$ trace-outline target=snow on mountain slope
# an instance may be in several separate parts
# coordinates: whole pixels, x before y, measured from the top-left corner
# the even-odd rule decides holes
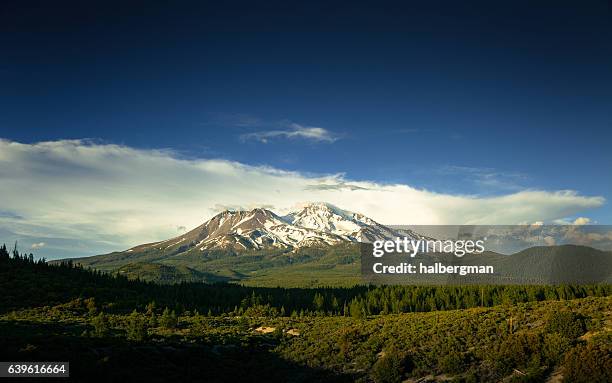
[[[348,241],[353,242],[369,242],[407,236],[413,238],[421,237],[411,232],[392,229],[380,224],[361,214],[346,211],[326,203],[312,203],[303,206],[301,209],[281,218],[270,210],[260,208],[249,211],[223,211],[198,227],[180,236],[164,241],[137,246],[126,251],[130,253],[135,252],[161,252],[165,254],[177,254],[192,250],[202,251],[215,249],[254,250],[269,248],[283,248],[292,249],[315,245],[330,245]]]
[[[306,204],[299,209],[283,217],[286,221],[294,225],[335,234],[351,241],[366,242],[372,242],[378,240],[392,240],[398,237],[402,237],[406,236],[412,239],[417,239],[419,236],[409,231],[399,231],[380,224],[373,220],[361,214],[347,211],[339,208],[327,203],[319,202]]]
[[[332,244],[341,242],[345,239],[334,234],[300,227],[289,224],[272,212],[265,209],[254,209],[250,211],[224,211],[198,227],[180,236],[164,241],[151,244],[138,246],[127,251],[160,250],[170,252],[182,252],[196,248],[202,251],[212,249],[233,249],[237,250],[252,249],[259,249],[272,247],[281,248],[296,248],[316,244]]]

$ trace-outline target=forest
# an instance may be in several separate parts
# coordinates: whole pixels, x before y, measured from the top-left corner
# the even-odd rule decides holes
[[[548,286],[544,285],[524,286],[507,285],[475,286],[393,286],[357,285],[350,287],[290,288],[247,287],[236,284],[185,282],[169,285],[129,279],[119,274],[105,273],[96,270],[86,269],[69,261],[51,266],[42,259],[35,262],[32,254],[20,254],[17,249],[9,251],[4,244],[0,249],[1,278],[0,282],[2,290],[7,292],[0,297],[0,307],[4,310],[19,308],[24,305],[35,306],[59,304],[77,298],[92,298],[100,302],[112,303],[112,309],[119,312],[144,307],[153,302],[180,312],[188,310],[217,315],[234,313],[238,315],[253,307],[265,307],[281,316],[313,315],[361,317],[371,315],[462,309],[549,300],[565,300],[595,296],[609,296],[612,288],[610,284]]]
[[[501,286],[370,286],[303,288],[279,288],[247,287],[234,284],[183,283],[172,285],[160,285],[84,268],[68,262],[53,265],[2,246],[0,253],[0,340],[3,345],[0,358],[6,360],[70,360],[73,380],[114,380],[145,377],[153,382],[180,378],[187,381],[304,381],[419,382],[449,381],[462,382],[539,382],[554,378],[569,382],[612,382],[612,302],[609,285]]]

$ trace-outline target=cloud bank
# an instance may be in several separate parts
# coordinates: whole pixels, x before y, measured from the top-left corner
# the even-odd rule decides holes
[[[46,256],[87,255],[122,249],[141,243],[166,239],[198,225],[225,207],[240,208],[269,207],[282,214],[303,201],[326,201],[348,210],[360,212],[384,224],[509,224],[562,219],[601,205],[605,202],[602,197],[581,195],[571,190],[552,191],[526,190],[495,197],[442,194],[402,184],[383,184],[362,180],[351,180],[340,174],[320,176],[314,176],[267,167],[256,167],[230,161],[213,159],[185,159],[167,150],[142,150],[123,146],[68,140],[27,144],[0,140],[0,242],[18,239],[29,247],[33,244],[46,243],[38,252]]]

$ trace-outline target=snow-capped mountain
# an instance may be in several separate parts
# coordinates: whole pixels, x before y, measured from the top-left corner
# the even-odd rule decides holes
[[[248,211],[223,211],[198,227],[180,236],[164,241],[137,246],[126,251],[126,253],[139,252],[159,252],[177,254],[189,251],[203,251],[215,249],[236,250],[255,250],[269,248],[282,248],[293,249],[316,245],[331,245],[343,242],[369,242],[406,236],[419,239],[420,235],[408,231],[396,230],[380,224],[361,214],[346,211],[326,203],[310,203],[281,218],[270,210],[259,208]]]
[[[378,240],[393,239],[406,236],[412,239],[417,239],[418,235],[408,231],[399,231],[380,224],[373,220],[361,214],[347,211],[334,206],[328,203],[320,202],[303,205],[300,209],[289,214],[284,217],[285,221],[297,226],[334,234],[350,241],[365,242],[372,242]]]
[[[289,224],[270,210],[258,208],[250,211],[224,211],[198,227],[180,236],[164,241],[135,247],[127,251],[140,251],[148,249],[181,252],[194,249],[203,251],[213,249],[232,249],[236,250],[253,249],[260,249],[272,247],[281,248],[296,248],[316,244],[332,244],[340,242],[344,239],[331,233],[304,228]]]

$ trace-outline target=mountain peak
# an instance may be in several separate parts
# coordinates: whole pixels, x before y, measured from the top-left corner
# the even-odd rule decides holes
[[[298,211],[309,210],[318,211],[316,210],[343,214],[347,213],[345,210],[341,209],[334,205],[330,203],[326,202],[309,202],[298,205],[298,209],[295,210]]]
[[[251,216],[253,217],[257,216],[262,217],[278,217],[276,214],[269,210],[264,208],[256,208],[249,210],[236,210],[228,209],[221,212],[217,214],[208,221],[218,220],[223,218],[226,219],[229,217],[244,217]]]
[[[170,254],[179,254],[192,251],[202,251],[216,249],[253,250],[268,248],[282,248],[293,249],[314,245],[330,245],[342,242],[370,242],[381,239],[393,239],[406,234],[377,223],[364,215],[347,211],[325,202],[314,202],[301,205],[301,208],[282,218],[270,210],[261,207],[248,210],[226,210],[219,213],[203,224],[187,233],[165,241],[135,247],[127,251],[159,251]]]
[[[307,202],[297,205],[301,208],[305,208],[307,207],[314,208],[324,208],[331,209],[338,208],[331,204],[331,203],[319,201],[313,201],[311,202]]]
[[[312,202],[310,203],[302,204],[299,209],[283,217],[284,220],[294,225],[335,234],[353,241],[366,242],[371,242],[380,239],[388,239],[402,236],[402,234],[392,229],[378,223],[362,214],[347,211],[325,202]]]

